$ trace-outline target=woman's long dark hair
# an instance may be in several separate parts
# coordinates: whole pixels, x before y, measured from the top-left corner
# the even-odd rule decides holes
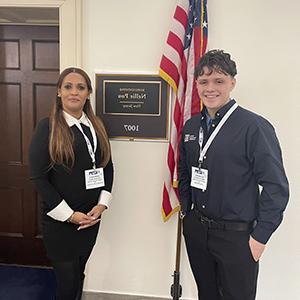
[[[75,158],[73,147],[74,138],[73,133],[70,129],[64,117],[61,97],[57,96],[50,117],[50,129],[49,150],[51,162],[51,165],[62,165],[71,169],[74,164]],[[111,153],[108,138],[103,122],[93,112],[89,99],[87,99],[83,109],[95,129],[101,149],[101,159],[100,166],[105,167],[109,161]],[[57,84],[57,89],[60,89],[63,81],[66,76],[71,73],[79,73],[85,80],[90,94],[92,90],[91,82],[89,76],[81,69],[75,67],[71,67],[64,70],[60,75]]]

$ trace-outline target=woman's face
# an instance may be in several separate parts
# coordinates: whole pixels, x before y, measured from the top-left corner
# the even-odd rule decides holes
[[[90,94],[85,78],[81,75],[77,73],[73,72],[67,75],[64,79],[61,86],[58,90],[58,95],[61,99],[63,108],[63,110],[75,117],[80,118],[82,114],[83,108],[86,102],[86,100]]]

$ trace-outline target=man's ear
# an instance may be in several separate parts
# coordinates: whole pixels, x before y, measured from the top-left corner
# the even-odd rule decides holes
[[[236,84],[236,79],[234,78],[232,78],[232,86],[231,90],[233,90]]]

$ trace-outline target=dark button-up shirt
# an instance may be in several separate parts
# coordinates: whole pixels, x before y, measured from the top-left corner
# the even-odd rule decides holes
[[[212,218],[222,220],[247,221],[256,221],[257,223],[251,235],[260,242],[266,243],[272,234],[282,221],[284,210],[287,204],[289,195],[288,184],[283,165],[280,146],[273,127],[266,119],[239,106],[232,114],[223,126],[213,141],[204,158],[201,168],[208,169],[208,188],[204,191],[190,186],[192,166],[198,167],[199,151],[199,131],[202,126],[204,133],[204,145],[209,137],[225,114],[236,101],[232,100],[217,112],[208,130],[206,122],[206,115],[204,111],[186,122],[182,132],[182,138],[180,146],[179,177],[179,191],[182,210],[186,213],[190,211],[192,204],[205,215]]]

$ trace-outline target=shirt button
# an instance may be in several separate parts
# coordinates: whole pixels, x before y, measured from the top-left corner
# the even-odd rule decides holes
[[[220,114],[218,113],[216,113],[217,118]]]
[[[212,127],[215,127],[215,124],[212,124]]]
[[[206,159],[206,156],[204,156],[203,159]]]
[[[204,210],[206,206],[204,205],[202,205],[202,207]]]

